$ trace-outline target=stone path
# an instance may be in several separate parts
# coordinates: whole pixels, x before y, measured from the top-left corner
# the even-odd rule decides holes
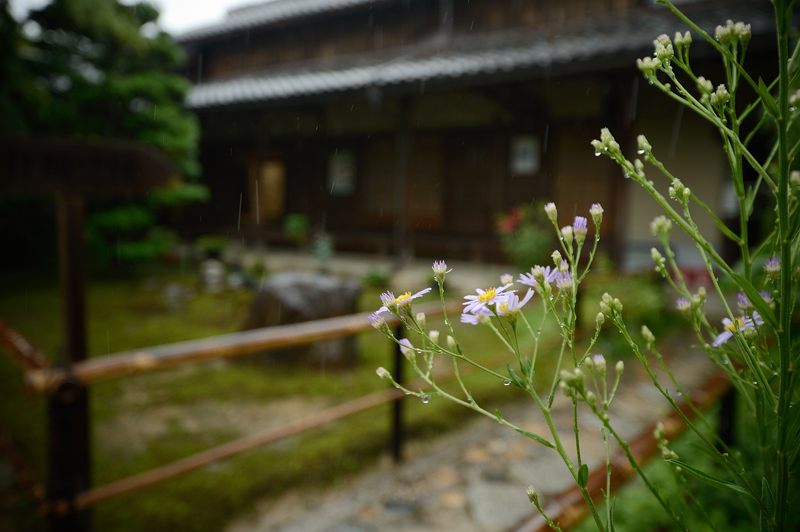
[[[533,511],[526,497],[526,486],[533,484],[544,499],[565,489],[571,482],[563,464],[552,451],[540,446],[487,418],[480,418],[436,440],[409,445],[405,464],[394,466],[387,458],[376,468],[331,489],[289,493],[276,500],[265,501],[250,515],[231,523],[227,532],[264,531],[298,532],[453,531],[503,531]],[[625,377],[612,409],[612,424],[629,439],[669,410],[665,402],[645,378],[637,361],[626,360]],[[706,357],[676,343],[667,349],[670,366],[680,382],[689,390],[700,386],[714,369]],[[591,467],[600,461],[604,452],[597,419],[588,415],[582,417],[582,454]],[[545,435],[547,431],[543,420],[531,403],[510,404],[502,409],[504,416],[527,429]],[[565,444],[572,441],[570,404],[559,394],[555,418]]]

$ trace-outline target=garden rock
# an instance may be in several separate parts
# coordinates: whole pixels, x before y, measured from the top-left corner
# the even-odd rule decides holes
[[[290,272],[273,275],[263,283],[251,307],[245,328],[249,329],[302,322],[355,313],[362,288],[356,280],[341,279],[331,275],[306,272]],[[308,346],[271,351],[260,355],[259,359],[268,362],[300,362],[341,366],[352,365],[357,359],[357,345],[354,337],[350,336],[327,341],[317,342]]]

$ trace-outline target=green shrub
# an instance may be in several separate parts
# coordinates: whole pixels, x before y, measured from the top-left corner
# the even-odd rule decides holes
[[[500,238],[502,248],[506,256],[520,271],[528,271],[533,265],[549,263],[549,257],[553,247],[552,228],[543,211],[541,203],[519,205],[497,217],[497,232]]]

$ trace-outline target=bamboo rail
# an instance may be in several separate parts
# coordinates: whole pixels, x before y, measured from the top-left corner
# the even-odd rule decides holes
[[[588,514],[588,509],[576,485],[558,494],[544,507],[545,513],[565,530],[575,525]],[[730,382],[724,372],[717,371],[693,393],[689,401],[684,399],[678,403],[682,413],[689,419],[695,418],[695,412],[690,405],[694,405],[698,410],[707,408],[716,402],[730,387]],[[639,463],[646,462],[658,452],[658,444],[653,433],[658,423],[654,422],[646,427],[630,442],[631,452]],[[612,458],[611,466],[612,470],[611,487],[619,487],[637,475],[621,449]],[[602,498],[606,480],[606,463],[597,464],[590,474],[586,487],[594,501],[598,501]],[[665,437],[670,440],[678,436],[688,428],[676,411],[672,410],[662,420]],[[551,530],[540,514],[536,513],[521,521],[511,529],[515,532],[547,532]]]
[[[140,489],[181,475],[210,464],[265,445],[276,442],[331,423],[345,417],[394,400],[404,397],[404,393],[396,389],[383,390],[337,405],[305,418],[288,423],[278,428],[240,438],[170,463],[78,494],[74,503],[77,509],[84,509],[112,497]]]
[[[12,359],[25,370],[42,370],[48,367],[50,363],[46,356],[31,344],[19,333],[5,324],[1,319],[0,322],[0,343],[6,346]]]
[[[361,313],[294,324],[275,326],[217,336],[205,339],[188,341],[135,350],[90,359],[73,364],[69,369],[46,367],[31,370],[26,373],[26,383],[32,391],[43,393],[51,392],[69,380],[85,385],[99,381],[159,370],[185,364],[227,357],[241,356],[267,350],[298,346],[349,335],[371,329],[368,319],[369,313]],[[442,315],[441,305],[436,303],[415,305],[414,310],[432,316]],[[461,308],[460,302],[447,303],[448,313]],[[397,318],[392,317],[386,321],[391,325],[397,324]]]

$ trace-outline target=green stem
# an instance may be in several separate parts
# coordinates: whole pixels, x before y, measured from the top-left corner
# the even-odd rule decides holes
[[[789,111],[788,107],[789,85],[788,27],[790,18],[785,1],[775,0],[776,25],[779,71],[779,87],[778,104],[779,108],[778,131],[778,190],[777,199],[780,255],[781,261],[780,281],[781,293],[779,308],[778,342],[780,362],[780,377],[777,418],[778,426],[778,437],[776,453],[777,479],[775,519],[777,530],[784,530],[786,522],[787,506],[789,495],[789,465],[787,448],[788,432],[788,412],[792,391],[788,385],[791,381],[793,369],[790,365],[791,355],[791,316],[794,301],[791,280],[792,271],[791,236],[789,232],[789,160],[788,131]]]

